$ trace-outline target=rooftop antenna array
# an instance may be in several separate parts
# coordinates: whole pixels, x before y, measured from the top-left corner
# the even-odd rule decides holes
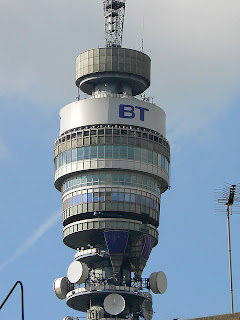
[[[123,24],[124,22],[125,4],[125,0],[103,0],[104,13],[105,21],[105,43],[106,47],[121,47],[122,45]]]
[[[223,189],[217,189],[215,192],[216,209],[216,213],[225,213],[227,216],[227,222],[228,242],[229,264],[230,289],[231,307],[231,313],[234,313],[233,292],[232,268],[231,247],[231,243],[230,222],[230,215],[235,214],[239,214],[240,212],[240,189],[239,185],[231,185],[227,183],[226,182]]]

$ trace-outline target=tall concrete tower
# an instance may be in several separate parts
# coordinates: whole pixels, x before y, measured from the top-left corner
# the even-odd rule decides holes
[[[63,243],[77,252],[67,271],[67,277],[57,278],[54,282],[54,291],[59,299],[65,299],[68,306],[76,310],[87,312],[87,319],[152,319],[152,293],[164,293],[167,285],[166,276],[162,271],[152,273],[149,278],[142,279],[142,273],[153,247],[157,245],[161,194],[168,190],[170,151],[169,144],[165,137],[165,112],[159,107],[140,96],[150,85],[150,58],[142,52],[121,47],[125,4],[125,0],[104,0],[106,46],[102,48],[92,49],[79,54],[76,59],[76,86],[90,97],[73,102],[60,109],[60,133],[54,144],[55,186],[62,194]]]

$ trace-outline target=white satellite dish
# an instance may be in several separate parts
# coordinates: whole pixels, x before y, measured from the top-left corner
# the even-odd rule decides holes
[[[145,299],[142,304],[142,314],[145,320],[151,320],[153,315],[152,303],[149,300]]]
[[[165,292],[167,288],[167,280],[166,276],[164,272],[160,271],[161,272],[155,272],[150,275],[149,281],[150,289],[151,289],[153,293],[157,294],[161,294],[165,293]]]
[[[68,280],[72,283],[82,284],[88,277],[88,268],[86,264],[79,261],[75,261],[71,263],[68,269],[67,274]]]
[[[53,287],[54,292],[57,297],[61,300],[65,299],[67,294],[69,290],[69,282],[67,278],[66,277],[62,277],[54,280]]]
[[[73,318],[68,316],[67,316],[62,319],[64,320],[73,320]]]
[[[121,313],[125,308],[125,300],[121,295],[117,294],[109,294],[104,300],[104,307],[105,311],[111,315],[117,315]]]

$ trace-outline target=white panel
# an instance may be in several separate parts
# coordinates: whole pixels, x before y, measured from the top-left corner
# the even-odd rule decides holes
[[[91,168],[97,168],[98,167],[97,162],[97,160],[91,160]]]
[[[104,168],[105,166],[105,160],[98,160],[98,167],[100,168]]]
[[[84,169],[90,169],[90,160],[85,160],[83,164],[84,164]]]
[[[157,175],[158,169],[156,166],[153,166],[153,174]]]
[[[166,119],[165,112],[159,107],[153,104],[133,98],[119,98],[107,97],[105,98],[99,98],[80,100],[67,105],[60,110],[60,135],[65,132],[71,129],[87,125],[106,124],[123,124],[143,127],[154,130],[165,136],[165,127]]]
[[[83,161],[79,161],[81,162],[77,163],[77,169],[79,170],[83,170]]]

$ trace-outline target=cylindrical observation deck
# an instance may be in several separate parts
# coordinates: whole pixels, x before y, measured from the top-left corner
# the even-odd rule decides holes
[[[151,60],[147,55],[139,51],[118,47],[117,48],[111,47],[107,47],[105,48],[101,48],[88,50],[78,55],[76,59],[76,85],[84,92],[90,95],[94,92],[101,91],[110,91],[113,93],[126,93],[134,96],[143,93],[150,85],[150,72]]]

